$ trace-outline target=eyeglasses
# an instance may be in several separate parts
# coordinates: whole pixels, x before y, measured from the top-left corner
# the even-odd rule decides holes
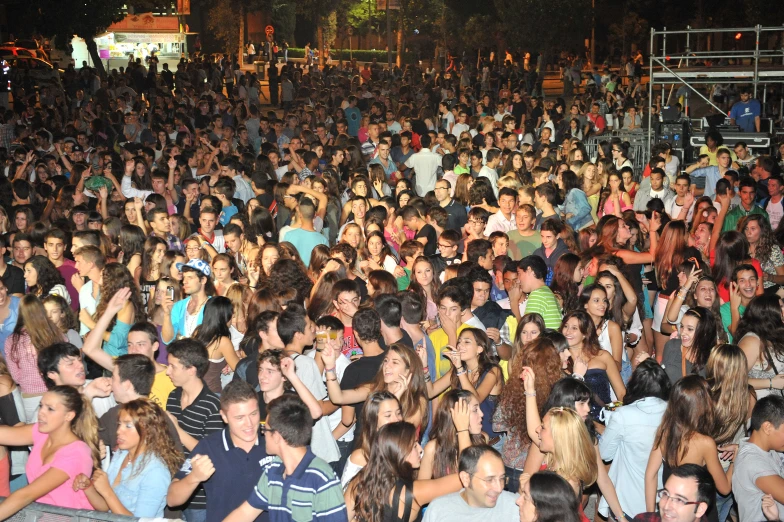
[[[444,249],[452,248],[457,246],[458,245],[454,245],[444,244],[438,243],[438,247],[443,250]]]
[[[276,430],[269,427],[265,424],[263,424],[260,427],[260,431],[261,429],[262,433],[272,433],[276,431]]]
[[[469,475],[473,478],[476,478],[482,481],[489,486],[497,485],[502,488],[508,485],[509,477],[503,475],[499,477],[491,477],[487,478],[479,477],[475,475]]]
[[[435,187],[434,191],[435,190],[450,190],[446,187]]]
[[[682,498],[673,496],[672,494],[665,489],[657,490],[657,498],[659,502],[663,501],[668,500],[673,503],[674,507],[678,508],[689,505],[697,505],[701,503],[700,501],[688,501]]]

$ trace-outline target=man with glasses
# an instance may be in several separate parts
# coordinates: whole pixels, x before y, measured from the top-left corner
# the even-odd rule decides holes
[[[433,522],[447,520],[458,522],[477,520],[518,520],[519,512],[515,502],[518,495],[504,491],[507,481],[504,464],[500,454],[490,446],[485,445],[469,446],[461,453],[458,468],[459,476],[463,489],[456,493],[442,496],[431,502],[425,513],[424,522]]]
[[[443,283],[443,273],[447,266],[459,264],[462,259],[458,251],[461,237],[460,233],[456,230],[452,229],[445,229],[439,237],[437,244],[439,249],[439,253],[434,255],[429,258],[433,266],[436,275]]]
[[[659,522],[665,520],[669,522],[693,522],[707,520],[704,516],[716,497],[715,485],[712,477],[705,467],[694,464],[686,464],[672,469],[670,476],[667,480],[664,488],[657,492],[659,512],[651,512],[641,513],[634,517],[634,522]]]

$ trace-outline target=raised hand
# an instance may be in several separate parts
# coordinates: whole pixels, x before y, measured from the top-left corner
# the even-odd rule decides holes
[[[467,431],[469,427],[470,417],[469,406],[468,401],[464,398],[462,398],[452,406],[451,410],[452,420],[457,432]]]
[[[132,292],[129,288],[123,288],[116,292],[112,297],[107,305],[106,309],[106,313],[114,315],[120,312],[128,301],[130,297]]]
[[[524,387],[524,391],[528,393],[535,393],[535,374],[534,370],[530,367],[524,367],[520,375],[521,380],[523,380]]]

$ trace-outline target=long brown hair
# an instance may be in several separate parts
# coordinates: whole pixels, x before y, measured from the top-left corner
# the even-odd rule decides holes
[[[467,375],[471,381],[475,379],[474,386],[478,387],[479,379],[488,372],[496,368],[501,369],[491,358],[492,348],[490,340],[486,333],[482,330],[477,328],[465,328],[460,333],[457,338],[466,333],[472,335],[476,343],[482,347],[482,351],[478,353],[478,370]],[[461,388],[460,382],[456,372],[452,372],[451,377],[451,388],[456,389]],[[499,381],[503,382],[502,377]]]
[[[665,225],[659,241],[654,260],[654,264],[659,282],[662,288],[667,287],[667,282],[673,270],[683,262],[683,252],[688,246],[688,229],[684,220],[674,220]]]
[[[436,446],[432,478],[436,479],[457,472],[459,454],[458,435],[452,417],[451,409],[463,398],[468,403],[473,395],[465,390],[451,389],[440,401],[433,416],[433,424],[428,438],[436,443]],[[470,435],[472,445],[485,444],[484,438],[481,434],[475,435]]]
[[[562,376],[560,357],[551,339],[539,337],[533,340],[522,350],[517,351],[509,366],[509,376],[519,376],[525,366],[533,369],[536,376],[535,383],[537,408],[541,414],[553,386]],[[500,395],[498,407],[511,436],[516,437],[524,444],[530,443],[526,422],[526,399],[522,380],[518,378],[509,378]]]
[[[748,384],[747,361],[744,353],[738,346],[729,344],[721,344],[713,349],[708,359],[705,369],[716,416],[715,430],[712,435],[718,445],[730,443],[740,428],[745,425],[750,413],[750,396]]]
[[[690,441],[695,434],[702,434],[710,437],[715,429],[715,412],[709,388],[706,382],[702,377],[695,375],[690,375],[681,379],[673,386],[668,404],[655,438],[654,447],[661,450],[664,461],[672,467],[677,466],[681,460],[688,452]]]
[[[360,449],[367,460],[378,435],[378,413],[381,403],[387,400],[394,400],[399,405],[399,401],[395,395],[387,391],[378,391],[370,394],[364,403],[362,411],[362,417],[361,430],[356,439],[354,446]]]
[[[145,398],[140,398],[121,405],[118,417],[123,413],[127,413],[133,421],[134,427],[139,435],[140,439],[136,454],[131,456],[134,461],[140,456],[142,457],[133,466],[135,475],[146,466],[151,456],[156,456],[165,464],[172,476],[179,470],[184,460],[183,453],[177,450],[168,430],[166,415],[160,406]]]
[[[395,343],[390,345],[387,351],[387,357],[390,353],[394,352],[400,356],[411,376],[408,387],[403,393],[399,400],[404,418],[410,416],[421,409],[423,404],[427,397],[423,366],[419,357],[410,347],[400,343]],[[371,385],[371,391],[379,391],[386,390],[387,386],[384,379],[383,363]]]
[[[350,483],[348,487],[354,492],[354,510],[356,519],[365,522],[383,522],[385,509],[390,504],[389,495],[399,479],[410,486],[414,479],[414,468],[405,460],[416,443],[416,427],[405,421],[388,424],[379,429],[375,444],[372,446],[367,465],[360,472]],[[397,510],[399,506],[392,506],[392,509]]]
[[[18,362],[19,341],[25,334],[29,336],[34,348],[37,352],[53,344],[63,342],[65,334],[48,317],[41,301],[36,295],[28,294],[22,298],[19,307],[19,312],[17,322],[11,337],[11,344],[7,356],[15,362]]]
[[[145,312],[139,287],[136,283],[131,273],[125,265],[118,263],[108,263],[104,268],[102,274],[102,282],[100,292],[101,296],[113,296],[122,289],[128,288],[132,291],[129,299],[134,309],[134,322],[142,322],[146,321]],[[106,309],[109,299],[102,299],[97,307],[94,317],[96,320],[102,316]],[[116,317],[110,322],[109,330],[116,324]]]

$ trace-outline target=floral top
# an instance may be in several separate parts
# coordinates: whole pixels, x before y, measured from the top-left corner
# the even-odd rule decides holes
[[[503,407],[499,404],[493,415],[492,422],[492,427],[495,432],[506,432],[507,436],[501,452],[505,466],[520,470],[524,468],[531,442],[523,443],[524,434],[519,433],[508,425],[508,416],[504,414]]]
[[[784,255],[778,246],[774,245],[769,256],[765,259],[759,261],[764,274],[772,275],[776,275],[776,268],[784,265]],[[777,285],[774,282],[766,280],[764,282],[764,288],[769,288]]]

